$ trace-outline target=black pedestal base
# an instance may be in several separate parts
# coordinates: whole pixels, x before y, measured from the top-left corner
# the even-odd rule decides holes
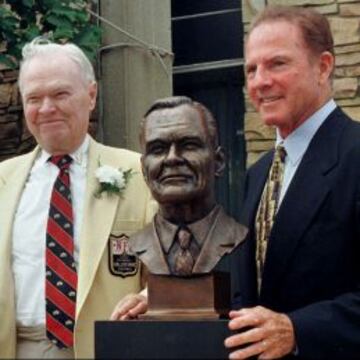
[[[228,320],[190,321],[150,321],[134,320],[132,321],[116,322],[104,321],[96,322],[95,327],[95,359],[189,359],[223,359],[228,358],[228,351],[224,346],[224,339],[231,334],[228,328]]]

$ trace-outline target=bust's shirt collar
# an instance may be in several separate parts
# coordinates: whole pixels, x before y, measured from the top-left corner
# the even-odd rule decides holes
[[[179,225],[170,222],[164,218],[161,214],[157,213],[154,220],[155,224],[155,228],[162,247],[167,254],[175,238],[175,236],[179,228]],[[213,224],[221,207],[220,205],[215,205],[215,206],[208,215],[198,221],[185,225],[191,232],[199,246],[202,247],[208,234],[209,230]]]

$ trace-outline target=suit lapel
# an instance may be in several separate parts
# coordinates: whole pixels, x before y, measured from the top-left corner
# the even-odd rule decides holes
[[[340,135],[346,122],[344,120],[337,117],[335,111],[324,123],[315,135],[298,168],[280,207],[270,236],[264,268],[262,283],[261,298],[266,298],[267,294],[273,293],[273,288],[278,283],[286,269],[287,265],[294,253],[298,243],[304,233],[311,223],[329,191],[329,176],[336,165],[338,160],[338,144]]]
[[[242,234],[239,227],[239,225],[234,223],[235,221],[226,214],[222,208],[220,208],[215,220],[205,240],[200,253],[193,268],[193,273],[206,273],[211,271],[224,255],[231,252],[243,239],[246,232],[245,228]]]
[[[11,175],[4,178],[0,178],[0,240],[0,256],[2,260],[0,266],[0,296],[2,305],[0,308],[0,315],[2,326],[7,327],[13,330],[15,322],[15,302],[14,304],[15,294],[14,289],[15,285],[11,269],[12,233],[15,213],[17,209],[23,189],[34,161],[40,148],[36,148],[33,152],[25,156],[15,164],[16,168],[11,173]],[[15,331],[11,331],[5,330],[6,337],[4,338],[4,332],[0,331],[0,342],[5,346],[4,339],[10,350],[15,343]],[[13,333],[13,337],[6,336]],[[14,357],[15,353],[9,356]],[[7,350],[5,348],[5,355]]]
[[[14,218],[17,207],[24,187],[32,166],[39,152],[39,146],[33,151],[24,157],[22,161],[17,162],[16,169],[12,172],[10,176],[5,179],[0,179],[0,190],[1,188],[0,206],[1,220],[0,218],[1,230],[1,234],[4,234],[0,238],[9,240],[9,245],[11,237]],[[4,242],[1,242],[4,246]]]
[[[90,139],[87,172],[87,180],[85,196],[83,216],[80,239],[80,258],[79,263],[80,265],[78,281],[77,298],[77,316],[78,316],[93,282],[98,267],[108,242],[109,235],[111,231],[119,200],[119,196],[108,196],[105,194],[98,199],[94,195],[98,187],[98,182],[95,176],[95,172],[99,165],[99,161],[104,165],[108,165],[118,167],[119,159],[116,159],[110,154],[101,150],[101,145]]]
[[[260,159],[258,163],[254,165],[248,173],[246,180],[245,189],[246,195],[240,217],[240,222],[252,229],[254,225],[257,210],[260,200],[271,165],[274,154],[274,150],[268,152],[264,157]]]
[[[155,227],[154,220],[137,234],[130,238],[130,242],[131,250],[134,251],[144,264],[151,264],[150,272],[158,274],[164,274],[169,275],[170,271],[166,260],[164,254],[162,247],[161,249],[160,241],[157,235]]]
[[[248,227],[249,232],[245,240],[232,254],[230,258],[231,265],[233,290],[233,307],[237,309],[244,306],[252,306],[257,303],[258,294],[257,293],[255,256],[256,242],[255,223],[255,219],[258,206],[273,158],[274,152],[273,150],[267,153],[255,164],[250,168],[246,175],[245,184],[245,197],[243,202],[239,220],[240,223]]]

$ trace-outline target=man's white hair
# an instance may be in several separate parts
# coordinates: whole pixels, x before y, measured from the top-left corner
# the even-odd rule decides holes
[[[45,57],[49,55],[58,53],[66,55],[71,60],[78,65],[85,83],[91,83],[95,81],[95,76],[93,66],[83,51],[76,45],[71,43],[59,44],[52,42],[44,37],[40,36],[35,38],[24,46],[22,50],[22,59],[20,63],[19,80],[18,80],[20,91],[22,90],[22,81],[23,71],[28,63],[34,58],[41,57]]]

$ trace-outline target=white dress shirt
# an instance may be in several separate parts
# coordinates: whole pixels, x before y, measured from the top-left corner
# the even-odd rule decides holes
[[[336,104],[333,99],[331,99],[288,136],[283,140],[278,130],[277,133],[276,145],[282,144],[286,151],[287,155],[285,159],[285,166],[279,201],[279,208],[288,188],[299,165],[309,145],[315,134],[332,111],[336,108]]]
[[[12,243],[12,266],[15,282],[16,314],[17,324],[25,326],[45,325],[45,265],[46,229],[51,195],[54,183],[60,170],[57,166],[47,161],[51,155],[42,149],[38,157],[35,161],[25,185],[14,219]],[[74,257],[76,265],[78,265],[79,253],[79,237],[83,214],[83,207],[86,184],[87,157],[89,144],[88,134],[81,146],[74,153],[69,154],[73,159],[70,169],[70,181],[74,219]]]

